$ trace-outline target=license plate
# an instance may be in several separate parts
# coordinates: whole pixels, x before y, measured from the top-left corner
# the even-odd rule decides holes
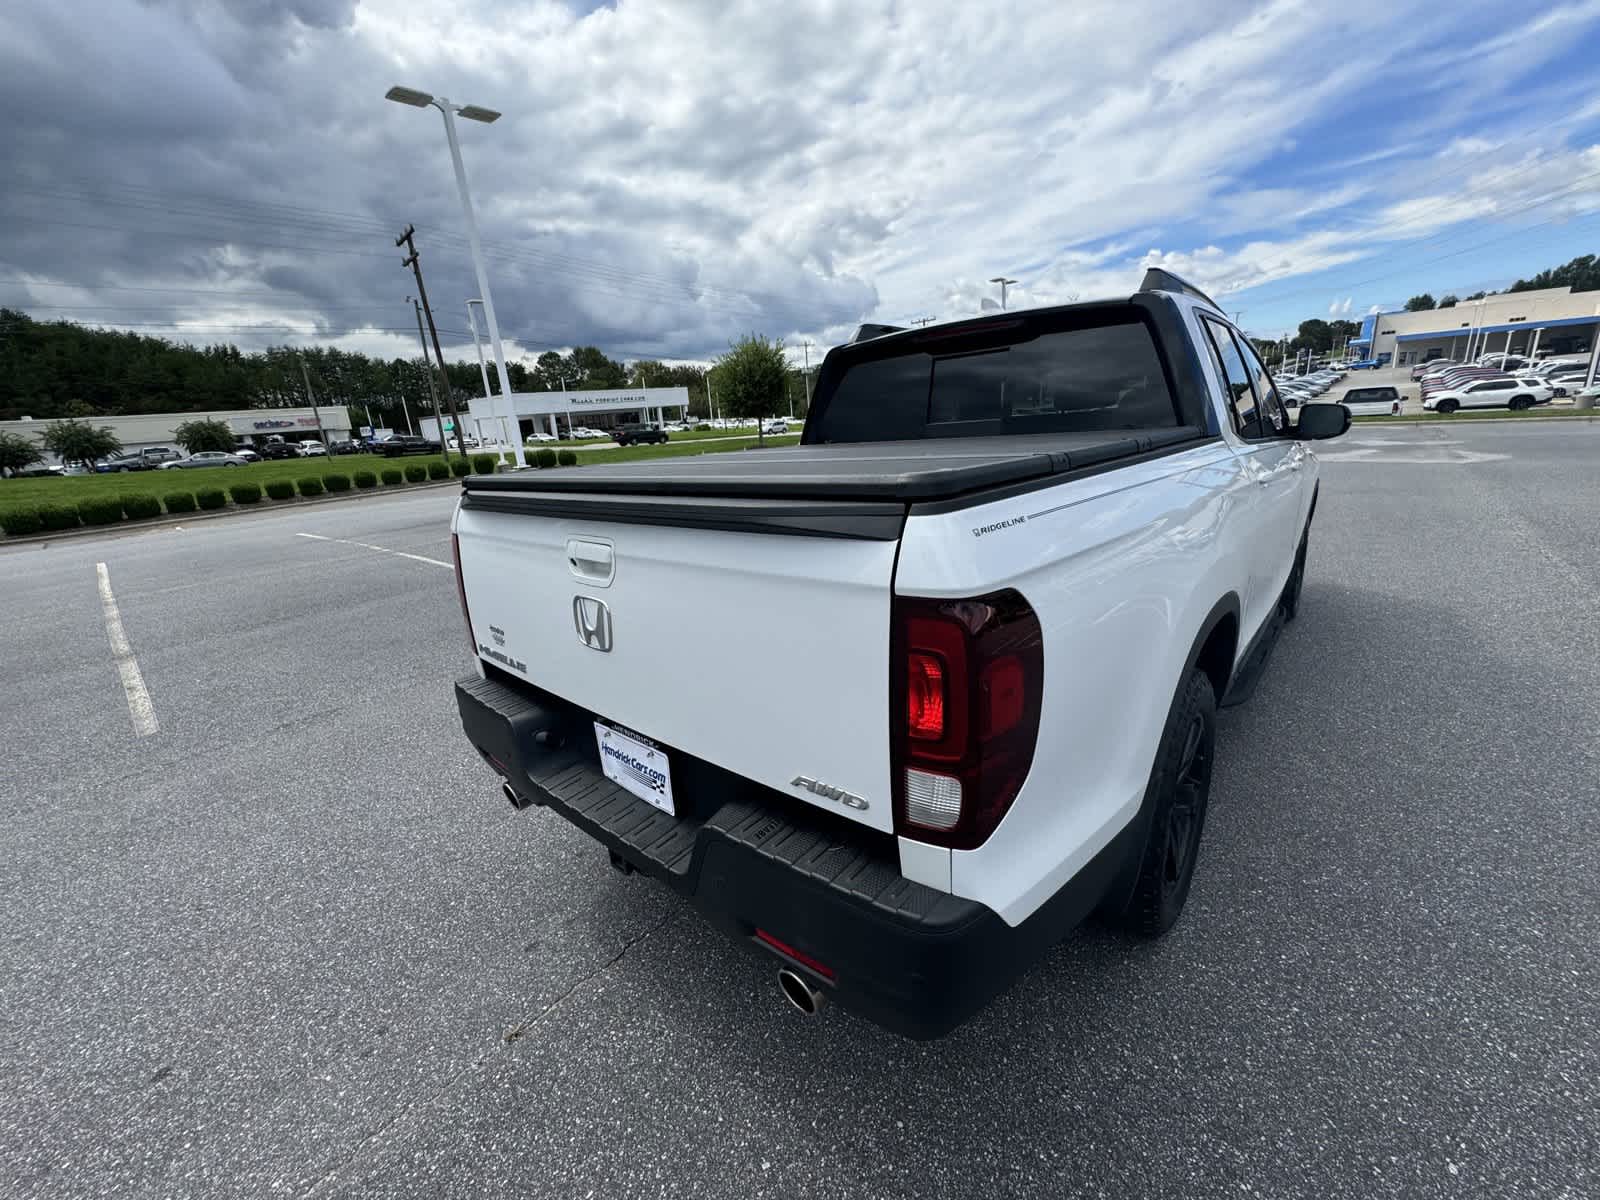
[[[669,764],[666,752],[596,720],[595,727],[602,768],[606,776],[637,797],[670,815],[675,815]]]

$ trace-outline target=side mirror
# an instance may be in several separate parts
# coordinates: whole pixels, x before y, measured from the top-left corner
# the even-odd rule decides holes
[[[1339,437],[1347,431],[1351,423],[1351,412],[1343,403],[1317,403],[1303,405],[1300,409],[1298,421],[1294,435],[1301,440],[1319,440]]]

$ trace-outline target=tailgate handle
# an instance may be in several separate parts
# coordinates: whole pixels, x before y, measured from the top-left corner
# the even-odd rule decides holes
[[[570,571],[576,578],[591,586],[608,587],[614,578],[614,549],[611,543],[599,540],[572,538],[565,543]]]

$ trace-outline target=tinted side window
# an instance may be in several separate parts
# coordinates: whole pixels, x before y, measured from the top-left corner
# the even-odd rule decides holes
[[[1258,421],[1256,403],[1246,367],[1227,328],[1203,316],[1200,321],[1206,331],[1214,362],[1226,392],[1230,399],[1236,432],[1248,439],[1263,436]]]
[[[1286,429],[1288,422],[1285,410],[1267,371],[1248,339],[1235,333],[1235,340],[1250,372],[1263,416],[1265,433],[1281,433]]]

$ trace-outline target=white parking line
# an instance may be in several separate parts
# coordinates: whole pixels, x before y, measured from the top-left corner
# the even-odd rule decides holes
[[[353,546],[437,566],[454,571],[454,564],[429,557],[396,550],[353,540],[336,538],[304,532],[297,532],[296,536],[311,539]]]
[[[154,712],[152,701],[123,627],[105,563],[95,564],[104,620],[113,656],[124,691],[135,735],[144,738],[159,732],[159,723]]]

